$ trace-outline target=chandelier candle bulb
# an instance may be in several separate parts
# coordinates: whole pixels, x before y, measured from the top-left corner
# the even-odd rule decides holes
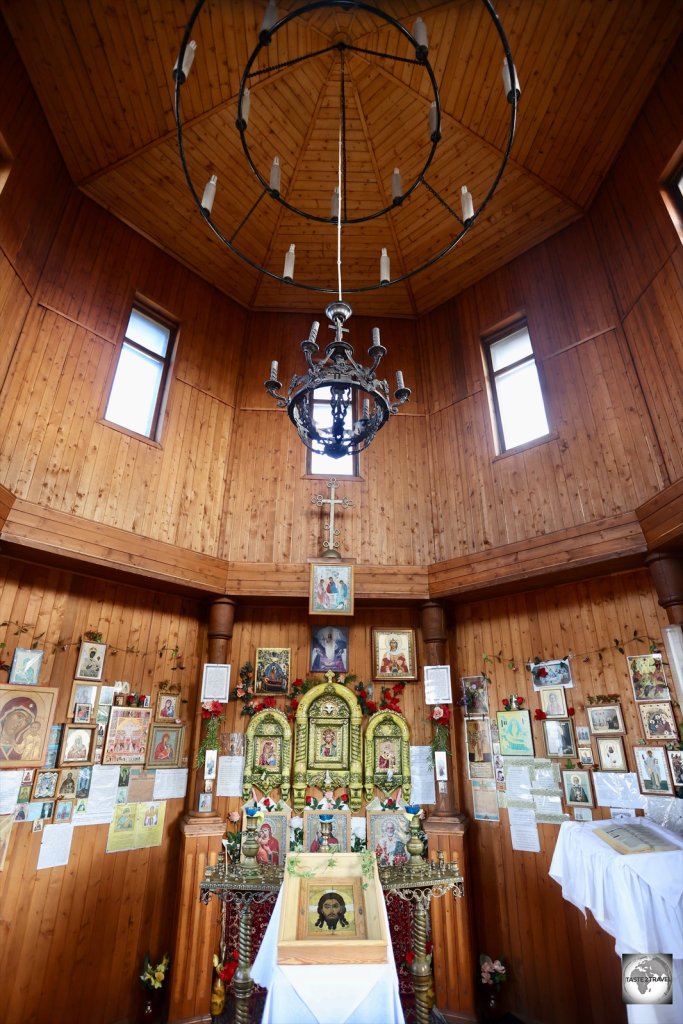
[[[424,48],[425,52],[428,48],[428,36],[425,24],[421,17],[418,17],[413,26],[413,34],[419,48]]]
[[[242,99],[241,114],[241,118],[244,128],[247,128],[250,111],[250,91],[248,87],[245,87]]]
[[[508,102],[512,102],[513,93],[509,67],[507,59],[504,58],[502,68],[502,76],[505,94]],[[514,87],[518,101],[521,95],[521,90],[515,66],[513,65]]]
[[[392,187],[392,198],[395,203],[402,198],[402,182],[400,170],[399,168],[394,168],[392,176],[391,189]]]
[[[195,57],[197,44],[194,40],[191,40],[186,47],[183,57],[182,66],[180,74],[181,82],[186,80],[192,66]],[[178,61],[176,61],[173,71],[174,71],[174,76],[178,77]]]
[[[279,194],[280,190],[281,173],[279,157],[275,155],[271,167],[269,185],[271,191]]]
[[[402,371],[396,371],[396,379],[397,389],[401,390],[405,387],[404,383],[404,379]]]
[[[465,184],[461,189],[461,200],[463,221],[466,222],[474,217],[473,200],[471,194],[468,190]]]
[[[387,249],[382,247],[380,262],[380,281],[382,284],[390,282],[390,259],[387,253]]]
[[[316,344],[316,341],[319,328],[319,322],[315,320],[312,324],[308,339],[309,343]]]
[[[268,2],[261,26],[260,34],[263,35],[269,36],[271,30],[278,20],[278,10],[276,0],[268,0]]]
[[[339,220],[339,188],[335,186],[331,199],[331,219],[335,222]]]
[[[429,131],[432,138],[436,135],[438,130],[437,119],[437,108],[436,101],[432,101],[429,111]]]
[[[207,215],[211,214],[216,192],[217,179],[217,175],[212,175],[206,185],[203,194],[201,203],[202,209]]]
[[[283,275],[284,279],[289,281],[293,280],[295,259],[295,246],[292,242],[285,256],[284,272]]]
[[[369,417],[369,399],[364,399],[363,403],[363,407],[362,418],[366,421]]]
[[[278,368],[278,361],[271,361],[270,376],[270,380],[277,380]]]
[[[372,330],[372,339],[373,345],[380,346],[380,332],[378,327],[374,327]],[[387,250],[383,250],[384,252]]]

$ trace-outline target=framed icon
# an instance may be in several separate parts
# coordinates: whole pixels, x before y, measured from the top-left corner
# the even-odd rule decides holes
[[[256,656],[254,678],[254,692],[258,693],[278,695],[287,695],[290,681],[291,648],[263,647],[257,649]]]
[[[184,727],[180,726],[154,723],[151,727],[148,745],[148,755],[145,764],[147,768],[179,767],[182,755]]]
[[[525,710],[517,710],[497,712],[497,721],[499,734],[500,752],[503,756],[513,756],[534,757],[533,740],[529,712]]]
[[[106,644],[87,641],[81,643],[78,661],[74,678],[77,679],[100,681],[103,676],[104,663],[106,651]]]
[[[372,633],[373,668],[373,679],[380,681],[413,681],[417,679],[417,672],[415,654],[415,631],[411,629],[396,628],[392,629],[381,629],[373,628]]]
[[[566,770],[562,772],[562,778],[565,801],[569,806],[578,806],[593,807],[594,805],[590,780],[590,772],[579,770]]]
[[[323,563],[311,565],[309,594],[309,614],[328,615],[353,615],[354,605],[353,565]]]
[[[34,685],[38,683],[40,668],[43,658],[43,651],[31,649],[15,648],[9,676],[9,683],[13,684]]]
[[[590,729],[593,735],[617,735],[625,733],[625,727],[620,705],[615,704],[586,707],[586,712]]]
[[[604,737],[600,736],[596,740],[597,745],[600,769],[603,771],[616,771],[625,772],[628,770],[623,743],[619,736],[610,736]]]
[[[92,763],[96,738],[96,726],[84,726],[73,724],[66,724],[63,732],[58,762],[59,767],[70,765],[80,765]]]
[[[547,757],[576,757],[576,748],[570,718],[562,719],[547,719],[543,721],[543,728]]]
[[[665,748],[647,744],[633,747],[641,792],[646,795],[658,794],[663,795],[675,795],[667,761],[667,752]]]
[[[679,740],[679,735],[671,702],[648,702],[638,704],[639,710],[643,724],[646,741]]]
[[[46,762],[49,742],[58,693],[57,689],[31,685],[29,690],[25,684],[14,685],[4,684],[0,688],[0,768],[42,767]]]
[[[567,716],[567,708],[564,687],[547,687],[538,691],[541,708],[545,713],[547,718],[563,718]]]

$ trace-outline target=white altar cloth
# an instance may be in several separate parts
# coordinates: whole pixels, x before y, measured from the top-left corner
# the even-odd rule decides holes
[[[629,1021],[638,1024],[660,1023],[680,1024],[683,1020],[683,839],[649,820],[639,819],[655,832],[680,848],[676,851],[656,853],[622,855],[594,833],[596,828],[607,825],[607,821],[577,822],[567,821],[562,824],[549,871],[550,876],[561,885],[563,897],[583,911],[590,909],[598,924],[615,938],[616,953],[672,953],[674,958],[674,1003],[667,1006],[627,1006]]]
[[[252,979],[259,985],[268,989],[261,1024],[405,1024],[399,996],[397,974],[390,940],[388,946],[389,962],[385,964],[313,965],[277,965],[277,940],[282,902],[281,890],[251,972]]]

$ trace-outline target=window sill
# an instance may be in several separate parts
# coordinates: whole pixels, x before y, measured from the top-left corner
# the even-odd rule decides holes
[[[136,440],[143,442],[154,448],[161,449],[162,445],[157,441],[145,435],[139,433],[108,420],[101,418],[96,421],[105,427],[110,428]]]
[[[341,486],[341,483],[359,481],[357,482],[362,482],[364,478],[358,475],[343,475],[345,474],[336,475],[333,473],[326,474],[320,473],[316,474],[304,473],[301,479],[308,480],[329,480],[333,478],[337,479]]]
[[[559,435],[555,430],[541,437],[517,446],[506,450],[493,457],[492,462],[496,462],[507,457],[524,453],[534,448],[552,441],[559,440]]]

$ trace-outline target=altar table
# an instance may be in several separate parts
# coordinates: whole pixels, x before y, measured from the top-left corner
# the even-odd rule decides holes
[[[295,965],[277,965],[277,940],[282,902],[281,891],[251,971],[252,980],[268,990],[261,1024],[379,1024],[405,1024],[399,995],[398,980],[391,943],[388,943],[388,960],[387,964]],[[386,907],[382,906],[382,910],[386,917]]]
[[[681,1024],[683,1020],[683,838],[646,819],[638,818],[636,822],[645,824],[652,830],[678,847],[676,851],[622,855],[595,834],[596,827],[610,825],[609,821],[577,822],[568,820],[562,823],[549,871],[550,876],[561,885],[563,897],[584,913],[588,908],[600,926],[616,939],[615,950],[618,955],[632,953],[671,953],[674,959],[672,1005],[627,1006],[629,1024]]]

